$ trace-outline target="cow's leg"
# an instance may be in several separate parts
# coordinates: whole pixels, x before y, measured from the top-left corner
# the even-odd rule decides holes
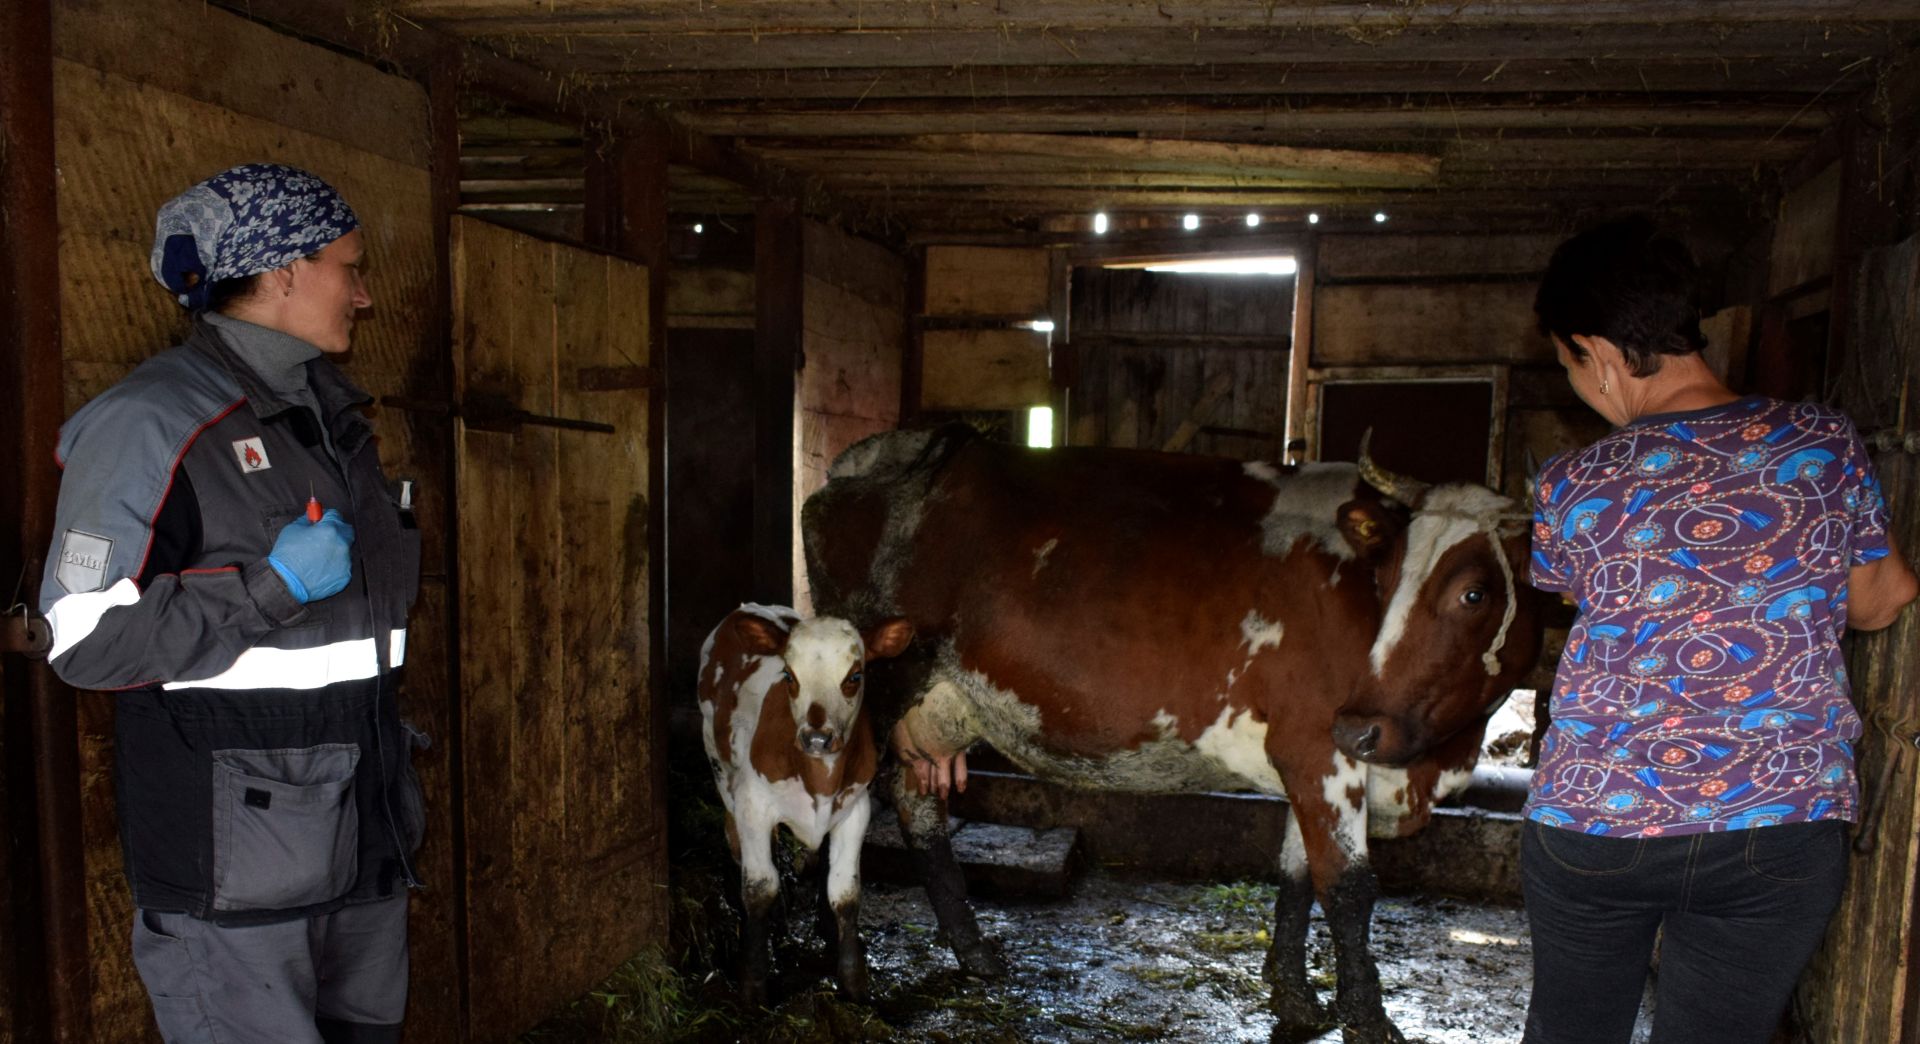
[[[827,900],[832,910],[837,957],[836,977],[842,991],[855,1000],[865,1000],[868,993],[868,968],[865,948],[859,932],[860,866],[861,848],[870,817],[869,797],[862,791],[845,818],[831,830],[828,841]]]
[[[910,770],[901,765],[894,774],[892,790],[903,834],[914,851],[915,863],[922,876],[931,905],[963,971],[975,976],[994,978],[1005,974],[1005,963],[984,938],[967,899],[963,875],[952,850],[947,828],[946,800],[917,792],[909,781]]]
[[[1367,857],[1367,771],[1365,766],[1328,747],[1306,757],[1295,754],[1281,770],[1300,829],[1314,887],[1326,916],[1334,945],[1336,988],[1334,1013],[1342,1028],[1344,1044],[1404,1044],[1404,1039],[1387,1017],[1382,1004],[1378,972],[1369,949],[1370,920],[1377,889]]]
[[[740,822],[737,834],[740,851],[742,913],[739,991],[742,1003],[751,1008],[765,1005],[770,960],[769,921],[772,909],[779,895],[779,874],[774,864],[772,847],[774,824],[749,821]]]
[[[1270,1007],[1276,1017],[1275,1040],[1289,1042],[1309,1040],[1324,1033],[1332,1022],[1307,977],[1307,940],[1314,890],[1298,816],[1288,811],[1275,907],[1274,932],[1262,974],[1272,990]]]

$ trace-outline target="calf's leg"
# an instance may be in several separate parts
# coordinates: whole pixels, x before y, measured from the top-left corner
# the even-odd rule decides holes
[[[769,824],[741,822],[738,836],[740,853],[742,912],[739,990],[742,1003],[749,1007],[765,1006],[770,953],[768,926],[771,911],[779,895],[779,877],[772,856],[773,827]]]
[[[868,994],[868,967],[865,948],[859,932],[860,868],[861,848],[870,817],[869,798],[863,791],[845,818],[831,830],[828,841],[827,900],[833,912],[837,958],[836,977],[841,990],[854,1000],[865,1000]]]
[[[1323,1034],[1332,1024],[1306,974],[1306,944],[1314,892],[1298,817],[1289,809],[1280,864],[1280,875],[1275,906],[1275,927],[1262,975],[1271,988],[1270,1007],[1277,1020],[1272,1040],[1284,1044],[1306,1041]]]
[[[908,780],[908,770],[903,767],[894,773],[892,790],[904,837],[914,851],[914,860],[924,882],[931,905],[963,971],[979,977],[998,978],[1006,972],[1005,963],[984,938],[966,896],[964,878],[953,852],[948,834],[946,801],[936,796],[919,794]]]

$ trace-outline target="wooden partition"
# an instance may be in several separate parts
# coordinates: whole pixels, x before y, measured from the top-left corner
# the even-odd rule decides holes
[[[657,485],[648,460],[649,279],[645,266],[458,217],[452,235],[456,385],[466,415],[456,437],[461,586],[462,719],[470,1034],[474,1041],[508,1040],[583,993],[646,943],[665,940],[667,908],[663,794],[654,791],[655,758],[665,742],[653,734],[649,691],[649,504]],[[611,433],[480,420],[481,404],[610,426]]]

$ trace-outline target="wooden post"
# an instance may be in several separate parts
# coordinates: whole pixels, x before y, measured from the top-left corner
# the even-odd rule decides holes
[[[1316,262],[1316,239],[1309,234],[1295,254],[1297,266],[1291,341],[1288,365],[1288,394],[1285,417],[1285,441],[1282,447],[1282,462],[1297,463],[1305,459],[1305,448],[1311,441],[1307,427],[1310,413],[1308,401],[1308,373],[1311,362],[1313,324],[1312,320]]]
[[[12,0],[0,6],[0,443],[16,453],[0,473],[0,517],[10,520],[0,544],[0,583],[9,599],[18,579],[21,602],[36,604],[59,486],[53,455],[64,408],[54,151],[51,7],[49,0]],[[5,861],[11,873],[10,906],[25,919],[11,926],[23,939],[42,938],[45,950],[22,946],[26,961],[44,958],[45,991],[23,990],[19,1039],[87,1040],[91,986],[80,824],[77,731],[74,696],[44,664],[9,656],[0,670],[4,694],[9,834],[18,840]],[[28,745],[19,740],[21,726],[30,727],[32,758],[16,757]],[[37,850],[37,874],[16,861]],[[26,793],[33,794],[33,825],[24,822]]]
[[[793,596],[793,499],[796,372],[801,363],[803,308],[803,226],[797,201],[783,196],[758,200],[755,218],[755,260],[757,305],[754,374],[755,449],[753,526],[754,598],[768,604],[789,604]]]

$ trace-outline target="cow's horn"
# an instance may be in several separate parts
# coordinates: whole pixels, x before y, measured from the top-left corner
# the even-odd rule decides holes
[[[1372,461],[1368,453],[1371,431],[1370,426],[1363,434],[1358,451],[1358,467],[1360,476],[1371,486],[1380,492],[1410,507],[1417,507],[1430,487],[1430,484],[1385,470]]]

